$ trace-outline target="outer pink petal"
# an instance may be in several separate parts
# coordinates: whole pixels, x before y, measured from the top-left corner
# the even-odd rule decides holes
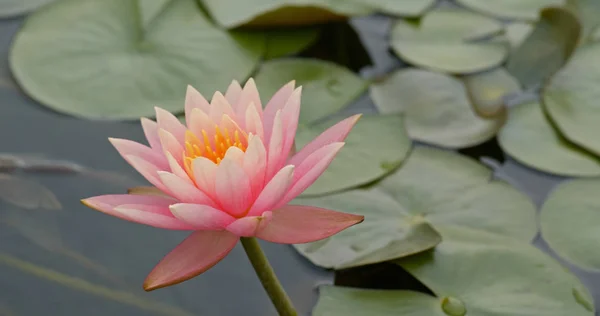
[[[181,166],[183,162],[183,148],[181,144],[173,134],[166,130],[161,128],[159,131],[159,136],[164,152],[169,152],[176,160]]]
[[[243,167],[250,180],[251,185],[251,189],[253,196],[257,196],[263,189],[265,182],[266,163],[267,157],[266,150],[261,139],[255,135],[249,138],[249,143],[244,156]]]
[[[256,232],[264,228],[269,222],[271,218],[271,212],[266,212],[265,216],[255,216],[245,217],[238,219],[226,227],[227,230],[237,236],[244,237],[250,237],[255,236]]]
[[[281,168],[285,163],[291,150],[294,145],[294,141],[298,124],[300,109],[302,87],[300,87],[295,90],[286,103],[286,104],[281,113],[282,126],[285,127],[282,134],[283,138],[282,144],[281,153],[276,162],[273,162],[275,169]]]
[[[157,122],[159,129],[164,129],[170,133],[179,141],[183,140],[187,129],[173,114],[159,107],[155,107],[156,115]]]
[[[178,161],[174,158],[170,152],[165,152],[166,157],[169,164],[170,171],[181,178],[185,179],[189,179],[189,177],[187,173],[181,166]]]
[[[278,164],[282,155],[282,151],[284,139],[283,130],[283,123],[281,119],[281,111],[278,111],[275,116],[272,134],[271,138],[268,145],[267,158],[267,162],[266,179],[267,181],[280,169]]]
[[[361,116],[361,113],[348,118],[340,122],[326,130],[312,141],[306,145],[295,155],[288,161],[288,164],[298,165],[311,154],[322,147],[330,144],[343,141]]]
[[[233,80],[231,84],[228,87],[228,88],[225,93],[225,97],[229,103],[230,105],[235,106],[240,96],[242,91],[242,88],[237,80]],[[236,110],[234,107],[234,111]]]
[[[196,186],[201,190],[212,197],[216,197],[215,190],[215,183],[217,168],[216,164],[210,160],[204,157],[198,157],[193,160],[192,165]]]
[[[271,132],[273,128],[274,120],[277,111],[282,110],[294,90],[295,85],[295,81],[291,81],[278,90],[272,97],[265,107],[264,111],[263,120],[263,125],[265,136],[265,142],[270,142]]]
[[[222,211],[206,205],[178,203],[170,206],[170,210],[174,216],[182,221],[191,225],[198,230],[222,230],[236,219]]]
[[[183,179],[171,173],[163,171],[159,171],[158,174],[162,182],[169,190],[175,198],[182,202],[189,203],[202,204],[206,205],[215,206],[214,201],[207,195],[194,186],[192,182],[188,179]]]
[[[264,131],[262,121],[258,112],[257,111],[255,106],[251,104],[247,109],[245,115],[245,129],[247,133],[251,133],[258,136],[264,140]]]
[[[234,107],[238,118],[244,118],[248,106],[253,105],[261,118],[263,117],[263,111],[259,93],[253,78],[247,79],[247,81]]]
[[[207,100],[194,88],[190,85],[188,85],[187,88],[185,100],[185,112],[186,122],[189,127],[191,125],[190,120],[191,114],[193,109],[199,109],[206,113],[209,113],[210,106]]]
[[[146,138],[151,148],[156,151],[162,152],[162,148],[158,134],[158,124],[150,119],[145,118],[141,118],[141,124]]]
[[[168,194],[172,193],[167,189],[158,176],[158,171],[162,171],[157,166],[139,157],[131,155],[124,157],[126,160],[133,167],[153,185],[162,191]]]
[[[113,138],[108,138],[111,143],[117,150],[121,156],[125,158],[127,156],[131,155],[139,157],[153,164],[160,169],[168,169],[168,163],[165,157],[159,153],[152,149],[146,146],[130,140]]]
[[[314,152],[308,157],[298,166],[296,168],[294,176],[294,182],[289,190],[286,194],[275,207],[276,208],[283,206],[300,194],[316,181],[319,176],[324,172],[341,148],[343,147],[344,143],[333,143],[323,147],[320,149]]]
[[[255,216],[260,215],[264,212],[269,210],[280,201],[287,192],[294,178],[294,165],[288,165],[281,169],[269,182],[264,188],[252,206],[247,215],[248,216]]]
[[[163,258],[147,277],[144,283],[144,290],[149,291],[180,283],[199,275],[209,269],[220,261],[233,249],[239,238],[236,236],[226,231],[196,231],[188,237],[173,250]]]
[[[134,195],[124,194],[122,195],[106,195],[93,197],[82,200],[83,204],[89,207],[110,215],[123,219],[161,228],[180,230],[182,229],[187,230],[192,227],[176,219],[169,211],[169,205],[175,202],[173,199],[149,195]]]
[[[220,121],[223,115],[227,115],[233,118],[237,117],[228,101],[219,91],[215,92],[211,101],[210,107],[210,111],[208,112],[209,116],[213,121],[218,122]]]
[[[216,173],[215,186],[215,191],[219,204],[226,212],[235,217],[245,214],[252,201],[250,183],[247,175],[244,171],[242,167],[235,162],[229,159],[224,159],[219,165]]]
[[[339,212],[315,207],[305,206],[288,205],[272,212],[272,217],[269,223],[257,232],[256,237],[271,242],[287,244],[293,244],[313,242],[319,240],[329,237],[349,227],[359,223],[365,220],[363,216]]]

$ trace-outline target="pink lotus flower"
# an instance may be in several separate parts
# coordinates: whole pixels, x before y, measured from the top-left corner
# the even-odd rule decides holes
[[[256,237],[270,242],[290,244],[311,242],[325,238],[362,221],[364,217],[315,207],[287,205],[313,183],[324,171],[344,144],[343,141],[360,116],[349,117],[327,130],[292,156],[300,108],[301,87],[294,89],[295,82],[291,82],[281,88],[263,108],[254,82],[251,78],[243,88],[234,80],[225,94],[215,93],[210,104],[193,87],[188,87],[185,103],[186,127],[172,114],[156,107],[156,122],[143,118],[141,122],[150,147],[126,139],[109,139],[120,154],[155,187],[130,190],[129,194],[106,195],[89,198],[82,201],[86,206],[123,219],[164,229],[194,231],[191,235],[164,257],[148,276],[144,284],[146,291],[179,283],[203,273],[226,256],[241,237]]]

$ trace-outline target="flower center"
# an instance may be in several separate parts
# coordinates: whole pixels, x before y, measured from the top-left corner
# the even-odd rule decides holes
[[[204,157],[218,164],[222,161],[227,151],[231,147],[236,147],[245,152],[247,145],[247,137],[244,133],[237,130],[231,132],[226,128],[221,128],[216,125],[213,135],[209,135],[207,131],[203,129],[201,131],[201,138],[197,137],[194,133],[189,130],[186,131],[185,138],[185,149],[183,155],[185,170],[191,175],[193,174],[192,169],[192,163],[195,158]]]

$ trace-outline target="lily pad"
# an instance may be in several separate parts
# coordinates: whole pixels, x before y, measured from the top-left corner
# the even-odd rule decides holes
[[[510,109],[507,123],[498,134],[498,141],[503,150],[521,163],[540,170],[558,175],[571,176],[600,176],[600,159],[580,149],[563,138],[546,118],[539,104],[535,102],[521,105]]]
[[[361,0],[361,2],[369,5],[375,9],[380,12],[401,16],[409,16],[414,17],[422,15],[424,13],[436,3],[436,0],[404,0],[400,1],[394,0]]]
[[[310,46],[316,42],[320,34],[320,28],[299,28],[301,29],[279,30],[272,30],[266,31],[266,51],[264,57],[267,60],[282,57],[300,52],[309,46]]]
[[[2,0],[0,3],[0,18],[12,17],[16,16],[32,11],[45,5],[55,0]]]
[[[368,189],[351,191],[315,198],[303,198],[296,200],[302,204],[332,209],[366,216],[364,222],[322,241],[295,246],[301,253],[318,266],[339,268],[379,262],[409,255],[433,247],[436,237],[431,233],[439,226],[454,226],[466,229],[476,229],[528,242],[536,235],[535,208],[528,198],[504,182],[492,180],[491,170],[469,158],[447,151],[424,147],[415,147],[402,167]],[[430,224],[434,227],[424,227],[424,223]]]
[[[280,87],[290,81],[295,80],[297,86],[303,86],[302,99],[302,105],[300,115],[300,123],[307,124],[335,113],[355,99],[367,89],[367,82],[349,70],[339,65],[330,62],[314,59],[289,58],[269,61],[262,64],[255,76],[256,82],[264,102],[268,100]]]
[[[567,64],[556,74],[545,87],[543,93],[543,106],[564,137],[570,141],[600,156],[600,140],[598,136],[600,132],[599,126],[600,118],[600,90],[597,83],[600,82],[600,42],[580,47]]]
[[[409,63],[436,71],[455,73],[472,73],[495,67],[503,62],[509,50],[506,43],[495,41],[484,42],[480,39],[502,32],[502,25],[495,20],[463,10],[451,9],[437,9],[427,14],[422,20],[419,27],[402,20],[396,22],[391,31],[391,46],[395,53]]]
[[[256,45],[244,45],[226,32],[214,26],[198,9],[195,0],[171,0],[146,28],[142,28],[140,14],[136,0],[62,0],[47,6],[30,16],[15,38],[10,55],[10,67],[17,81],[30,96],[55,110],[77,116],[98,119],[131,119],[153,115],[153,107],[158,105],[172,112],[182,111],[185,88],[189,83],[206,95],[211,95],[214,91],[225,89],[232,79],[245,80],[255,68],[264,49],[264,42]]]
[[[539,11],[548,6],[560,6],[564,4],[566,0],[492,0],[456,0],[461,4],[469,8],[486,14],[504,18],[527,20],[534,21],[538,19],[539,15]]]
[[[600,180],[578,179],[562,183],[555,188],[543,205],[540,215],[542,236],[551,248],[561,257],[576,265],[588,270],[600,272],[600,254],[597,249],[600,241],[600,233],[598,229],[600,222],[600,200],[597,195],[600,190]]]
[[[456,148],[467,147],[479,144],[493,137],[502,125],[503,119],[486,119],[478,116],[471,105],[464,86],[460,80],[444,74],[409,68],[400,70],[394,73],[384,81],[372,85],[370,91],[372,99],[381,113],[386,114],[402,113],[405,117],[405,125],[410,137],[416,140],[449,148]]]
[[[401,116],[393,115],[384,116],[376,115],[364,115],[357,123],[345,141],[345,145],[332,163],[313,185],[303,192],[303,196],[326,194],[363,185],[376,180],[388,174],[400,165],[411,149],[411,142],[403,127],[403,120]],[[339,121],[335,119],[315,126],[300,128],[296,137],[296,144],[299,149],[317,136],[327,128]]]
[[[566,7],[571,10],[578,15],[580,22],[582,26],[582,34],[581,39],[583,43],[597,30],[600,25],[600,1],[594,0],[566,0],[567,4]]]
[[[486,118],[493,118],[505,113],[505,106],[504,97],[521,91],[519,82],[513,77],[503,68],[496,68],[496,69],[484,72],[466,76],[462,78],[475,112],[480,116]]]
[[[505,36],[509,43],[513,51],[522,45],[526,38],[530,35],[534,28],[532,24],[521,22],[513,22],[505,26]]]
[[[232,28],[242,26],[265,27],[270,26],[295,26],[317,24],[344,19],[349,16],[360,15],[364,15],[374,12],[372,7],[359,1],[313,0],[246,0],[242,1],[234,0],[201,0],[214,19],[222,26],[228,28]]]
[[[581,31],[581,26],[577,18],[570,10],[563,8],[556,8],[552,7],[541,10],[541,18],[531,33],[515,51],[511,55],[507,62],[507,68],[509,72],[521,82],[523,86],[528,87],[539,83],[547,79],[562,67],[568,60],[578,45]]]

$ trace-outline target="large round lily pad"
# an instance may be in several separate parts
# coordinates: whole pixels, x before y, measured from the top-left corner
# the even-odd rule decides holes
[[[445,239],[432,251],[396,261],[434,292],[436,296],[404,290],[374,290],[328,286],[321,287],[319,300],[313,312],[313,316],[342,316],[367,315],[390,316],[402,315],[419,316],[463,316],[467,315],[482,316],[593,316],[593,304],[587,292],[579,280],[551,258],[532,246],[512,239],[474,230],[453,228],[441,230]]]
[[[2,0],[0,3],[0,17],[11,17],[20,15],[36,9],[45,5],[55,0]]]
[[[10,55],[10,66],[17,81],[30,96],[55,110],[77,116],[99,119],[132,119],[153,114],[153,107],[157,105],[171,111],[182,111],[186,86],[190,84],[209,97],[215,90],[224,90],[232,79],[245,80],[256,66],[265,44],[244,46],[226,32],[217,28],[202,14],[194,0],[171,0],[146,28],[142,28],[142,18],[135,0],[62,0],[51,4],[30,16],[16,37]]]
[[[498,17],[516,19],[529,20],[534,21],[538,19],[539,11],[545,7],[552,6],[560,6],[564,4],[566,0],[492,0],[456,0],[461,4],[467,7],[480,12]]]
[[[433,6],[436,2],[436,0],[404,0],[400,1],[396,0],[359,0],[359,1],[372,7],[378,11],[394,15],[403,16],[418,16],[422,15],[425,11]]]
[[[367,82],[345,67],[327,61],[312,59],[289,58],[269,61],[262,64],[255,76],[256,83],[261,93],[261,97],[265,103],[281,86],[292,80],[296,80],[296,86],[303,86],[302,97],[302,103],[300,115],[300,122],[306,124],[325,117],[334,113],[350,103],[366,90]]]
[[[547,119],[538,102],[519,105],[511,109],[509,113],[509,119],[498,135],[498,141],[503,150],[517,160],[524,164],[543,171],[555,174],[569,176],[600,176],[600,159],[578,148],[563,138],[553,127]]]
[[[544,89],[543,94],[543,104],[547,112],[562,134],[570,141],[589,150],[595,154],[600,155],[600,110],[600,90],[598,84],[600,80],[600,43],[594,43],[578,49],[566,66],[559,71],[550,81]]]
[[[345,146],[336,157],[332,163],[313,185],[303,192],[303,196],[326,194],[363,185],[376,180],[388,174],[400,165],[411,149],[411,142],[403,127],[403,121],[401,116],[393,115],[384,116],[376,115],[363,115],[345,140]],[[319,135],[322,131],[336,123],[338,119],[333,119],[315,126],[299,128],[296,138],[296,146],[300,148]]]
[[[542,236],[551,248],[563,258],[585,269],[596,271],[600,271],[600,253],[597,248],[600,241],[600,199],[597,195],[600,191],[600,181],[579,179],[560,184],[551,194],[542,207],[540,215]]]
[[[508,48],[506,43],[495,41],[473,41],[502,32],[502,27],[500,23],[492,19],[463,10],[451,9],[438,9],[427,14],[418,26],[402,20],[396,22],[392,28],[391,35],[391,45],[396,54],[409,63],[436,71],[455,73],[471,73],[481,71],[501,64],[507,56]]]
[[[481,230],[528,242],[536,235],[535,208],[528,198],[503,182],[491,180],[491,170],[471,159],[451,152],[425,147],[415,147],[402,167],[368,189],[351,191],[315,198],[301,198],[296,202],[352,213],[365,215],[364,222],[327,239],[313,243],[296,245],[299,251],[317,265],[338,268],[378,262],[415,253],[432,247],[437,238],[432,233],[439,225]],[[433,225],[433,230],[424,224]]]
[[[503,121],[501,117],[493,119],[486,119],[479,116],[475,113],[471,105],[464,86],[460,80],[444,74],[409,68],[397,71],[384,81],[372,85],[370,91],[372,99],[380,112],[386,114],[401,113],[405,115],[406,128],[411,138],[428,143],[450,148],[469,147],[483,142],[493,137],[502,125]]]
[[[487,118],[493,118],[504,114],[506,108],[504,98],[507,96],[521,91],[519,82],[513,77],[503,68],[497,68],[492,70],[471,75],[468,75],[462,78],[466,88],[473,107],[475,111],[479,116]]]
[[[309,28],[302,28],[286,30],[270,30],[265,32],[266,40],[266,49],[264,58],[268,60],[294,54],[300,52],[316,42],[320,34],[320,29],[315,27],[311,27]]]

